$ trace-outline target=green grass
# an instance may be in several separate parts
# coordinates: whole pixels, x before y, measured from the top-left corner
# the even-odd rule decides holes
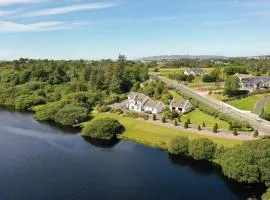
[[[204,136],[197,134],[189,133],[185,133],[175,129],[153,124],[146,121],[130,118],[120,116],[115,114],[105,113],[101,113],[97,114],[94,114],[94,118],[112,117],[116,119],[125,126],[126,130],[121,137],[123,139],[130,140],[147,145],[160,148],[167,149],[168,145],[172,138],[179,136],[188,136],[190,140],[196,139],[204,137],[210,139],[219,145],[222,145],[226,147],[232,147],[237,144],[241,144],[243,142],[238,140],[218,138],[214,137]]]
[[[253,95],[246,98],[233,100],[228,102],[230,104],[235,107],[239,109],[244,110],[252,111],[255,107],[257,102],[266,96],[266,94],[260,94],[256,95]]]
[[[265,113],[269,113],[270,115],[270,103],[269,103],[264,107],[264,111]]]
[[[183,99],[184,98],[180,95],[174,90],[169,90],[168,93],[172,95],[174,99],[179,100]]]
[[[188,119],[190,119],[192,124],[201,125],[202,125],[204,121],[206,125],[208,127],[213,127],[215,124],[216,123],[218,124],[219,128],[227,129],[229,128],[229,124],[226,122],[218,119],[206,114],[201,111],[197,109],[183,116],[182,117],[182,121],[184,121]]]

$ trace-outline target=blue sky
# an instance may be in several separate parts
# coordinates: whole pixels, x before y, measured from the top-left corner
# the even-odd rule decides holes
[[[270,54],[270,0],[0,0],[0,59],[15,59],[21,57],[59,59],[90,59],[115,58],[120,54],[124,54],[131,59],[145,56],[175,54],[243,56]]]

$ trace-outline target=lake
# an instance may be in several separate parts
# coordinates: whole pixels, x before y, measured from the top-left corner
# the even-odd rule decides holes
[[[108,200],[147,200],[152,199],[159,200],[215,199],[224,200],[245,199],[252,196],[257,197],[263,193],[263,188],[246,186],[230,181],[223,177],[218,168],[213,166],[208,163],[198,162],[182,158],[172,158],[164,151],[147,147],[131,142],[119,141],[106,145],[87,141],[80,137],[79,133],[47,124],[36,122],[29,113],[18,113],[0,109],[0,200],[87,200],[91,199]]]

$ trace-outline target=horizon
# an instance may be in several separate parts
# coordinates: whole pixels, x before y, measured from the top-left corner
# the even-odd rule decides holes
[[[131,60],[147,57],[171,55],[177,55],[204,56],[215,55],[229,57],[249,57],[270,55],[270,28],[269,24],[270,12],[270,2],[266,0],[207,0],[203,2],[192,0],[187,2],[183,0],[173,0],[169,3],[165,0],[149,0],[142,2],[131,0],[61,0],[57,1],[49,0],[0,0],[0,35],[1,39],[0,60],[13,60],[21,58],[58,60],[89,60],[116,59],[121,53]]]

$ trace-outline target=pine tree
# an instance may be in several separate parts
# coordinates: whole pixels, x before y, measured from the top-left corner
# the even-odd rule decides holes
[[[198,125],[198,130],[201,131],[202,130],[200,125]]]
[[[236,136],[238,135],[237,129],[234,129],[233,131],[233,135]]]
[[[174,122],[174,126],[178,126],[178,123],[176,119]]]
[[[186,122],[189,124],[191,124],[190,118],[189,120],[188,118]]]
[[[202,125],[204,127],[206,127],[206,125],[204,121]]]
[[[152,117],[153,121],[156,121],[157,120],[156,115],[157,114],[153,114],[153,119]]]
[[[213,128],[213,133],[217,133],[218,131],[218,125],[216,123]]]

